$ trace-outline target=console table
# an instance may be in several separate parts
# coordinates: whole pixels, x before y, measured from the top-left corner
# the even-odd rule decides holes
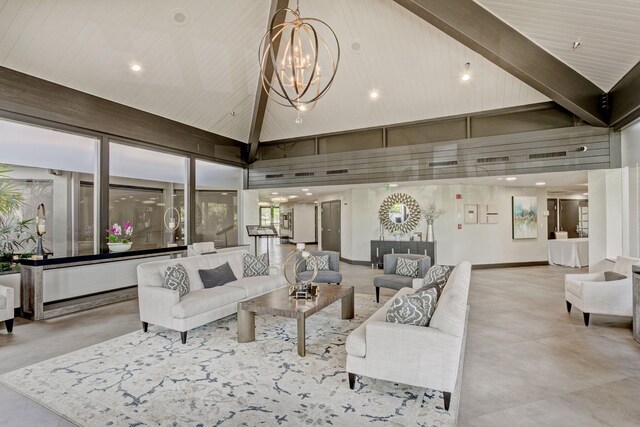
[[[436,264],[436,242],[414,241],[380,240],[371,240],[371,260],[372,268],[382,268],[384,256],[386,254],[402,253],[411,254],[422,254],[430,257],[432,265]]]
[[[66,269],[63,275],[67,281],[73,270],[83,270],[78,275],[90,278],[100,275],[109,274],[104,271],[91,271],[86,270],[94,266],[98,270],[98,265],[107,263],[120,264],[120,269],[127,262],[166,255],[175,258],[186,251],[187,246],[178,246],[116,253],[103,253],[36,260],[32,259],[20,259],[21,317],[36,321],[104,305],[133,298],[138,294],[134,283],[130,283],[129,289],[108,289],[96,292],[91,290],[84,295],[78,295],[45,305],[44,299],[45,279],[44,270]],[[114,277],[118,277],[118,265],[109,266]],[[135,266],[126,265],[131,269]],[[70,288],[71,283],[65,283]]]

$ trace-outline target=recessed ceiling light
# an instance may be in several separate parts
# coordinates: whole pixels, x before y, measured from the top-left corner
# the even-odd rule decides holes
[[[379,98],[380,94],[378,90],[373,90],[369,92],[369,98],[373,100]]]
[[[312,194],[313,193],[309,192],[305,194],[308,196],[311,196]]]
[[[141,71],[142,69],[141,65],[137,64],[134,64],[130,67],[132,71],[137,72]]]
[[[222,193],[220,194],[222,195],[228,195],[228,193],[224,192]]]
[[[310,191],[309,190],[308,188],[304,188],[302,189],[301,190],[301,191],[306,192]]]
[[[536,182],[537,187],[538,186],[542,186],[546,185],[546,182]]]
[[[280,193],[276,192],[273,192],[270,194],[274,195],[278,195]]]
[[[389,184],[389,187],[398,187],[398,184]]]
[[[144,204],[153,204],[157,203],[153,200],[145,200],[141,202]]]
[[[506,181],[513,181],[517,180],[517,177],[508,177],[504,179],[506,179]]]
[[[287,196],[290,198],[288,199],[293,199],[299,197],[296,195]]]

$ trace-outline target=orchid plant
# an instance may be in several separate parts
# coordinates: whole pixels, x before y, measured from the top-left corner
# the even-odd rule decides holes
[[[133,233],[133,229],[132,225],[130,221],[125,221],[122,226],[115,222],[111,228],[107,229],[108,235],[107,239],[109,243],[132,243],[131,237]]]

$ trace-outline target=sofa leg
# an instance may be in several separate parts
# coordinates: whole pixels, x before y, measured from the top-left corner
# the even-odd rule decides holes
[[[589,327],[590,313],[583,313],[584,321],[585,326]]]
[[[566,301],[566,306],[568,314],[569,313],[571,313],[572,305],[569,301]]]
[[[5,319],[5,324],[7,332],[8,333],[12,333],[14,321],[14,319],[7,319],[6,321]]]
[[[181,340],[182,344],[186,344],[187,336],[187,331],[183,331],[185,332],[180,332],[181,338]]]
[[[443,392],[444,408],[447,412],[449,410],[451,397],[451,393],[449,392]]]
[[[148,322],[144,322],[143,320],[142,324],[143,332],[145,332],[145,334],[148,330],[148,324],[149,326]]]
[[[374,288],[376,289],[376,302],[379,303],[380,289],[379,287]]]
[[[341,285],[341,282],[338,282],[337,285]]]
[[[355,388],[356,376],[356,375],[352,373],[348,373],[349,388],[352,390]]]

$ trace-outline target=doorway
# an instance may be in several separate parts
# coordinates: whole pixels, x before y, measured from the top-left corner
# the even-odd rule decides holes
[[[557,210],[558,206],[558,199],[547,199],[547,210],[549,213],[547,224],[548,224],[548,239],[555,239],[555,235],[554,232],[559,231],[557,227],[558,227],[558,214]]]
[[[322,244],[322,249],[339,252],[341,251],[341,200],[336,200],[321,203],[321,224],[322,228],[321,232]]]
[[[560,199],[560,213],[559,217],[561,231],[568,231],[568,238],[578,238],[579,236],[578,232],[579,220],[579,208],[580,200],[574,200]]]

